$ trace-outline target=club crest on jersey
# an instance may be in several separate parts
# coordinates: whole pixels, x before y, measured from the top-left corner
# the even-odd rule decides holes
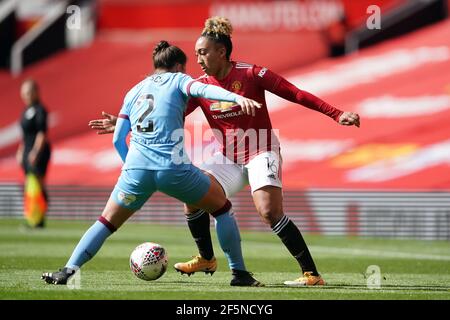
[[[233,102],[229,102],[219,101],[220,102],[216,102],[210,105],[210,110],[212,111],[216,111],[227,112],[233,110],[233,107],[238,106],[237,104]]]
[[[231,86],[232,90],[235,92],[236,92],[240,91],[242,87],[242,83],[239,81],[234,81]]]

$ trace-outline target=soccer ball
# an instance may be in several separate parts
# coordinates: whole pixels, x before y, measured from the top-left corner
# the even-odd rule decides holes
[[[143,280],[149,281],[158,279],[164,274],[167,268],[168,262],[168,256],[166,250],[160,245],[155,243],[149,242],[145,242],[136,247],[131,254],[130,259],[130,268],[133,273],[139,278]]]

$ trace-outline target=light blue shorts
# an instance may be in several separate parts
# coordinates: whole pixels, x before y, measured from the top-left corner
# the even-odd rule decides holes
[[[133,210],[139,210],[155,191],[160,191],[185,203],[192,204],[197,202],[203,198],[208,192],[210,185],[210,178],[199,169],[192,165],[189,170],[161,170],[129,169],[123,170],[111,195],[112,199],[121,206]]]

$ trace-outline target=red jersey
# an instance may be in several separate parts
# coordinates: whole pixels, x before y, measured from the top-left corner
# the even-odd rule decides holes
[[[212,76],[204,75],[196,80],[200,82],[219,86],[225,89],[256,101],[262,104],[261,109],[256,109],[255,116],[244,114],[240,106],[234,103],[214,101],[202,98],[191,98],[188,103],[186,115],[192,112],[196,107],[200,106],[211,128],[214,129],[216,138],[222,146],[222,151],[226,157],[237,163],[244,164],[259,153],[272,150],[279,151],[279,140],[273,131],[265,99],[265,89],[283,98],[321,112],[338,121],[342,112],[309,93],[299,89],[282,77],[263,67],[233,61],[231,70],[225,78],[219,80]]]

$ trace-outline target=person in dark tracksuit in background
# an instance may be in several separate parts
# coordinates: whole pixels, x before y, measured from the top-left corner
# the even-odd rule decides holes
[[[41,104],[38,85],[35,80],[29,79],[23,82],[21,86],[20,94],[25,106],[20,121],[20,126],[22,130],[23,139],[19,145],[16,155],[17,160],[23,169],[25,174],[33,173],[44,197],[44,207],[47,207],[48,198],[44,182],[51,155],[51,149],[47,133],[48,114],[44,106]],[[45,221],[45,209],[41,215],[41,219],[31,226],[38,227],[44,227]]]

